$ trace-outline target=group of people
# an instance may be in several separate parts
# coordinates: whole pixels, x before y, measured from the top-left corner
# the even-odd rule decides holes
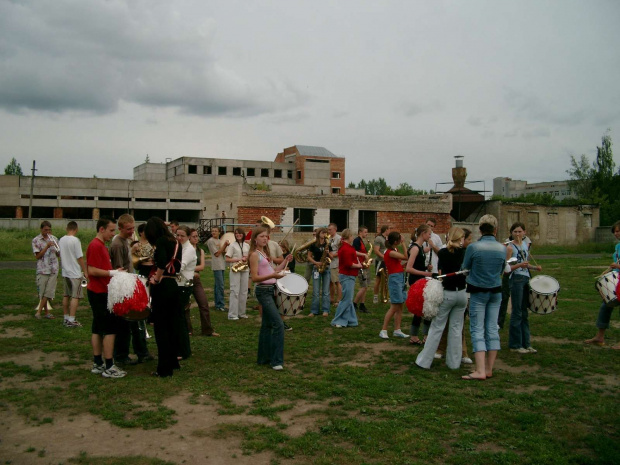
[[[410,344],[424,346],[414,364],[428,370],[434,360],[445,357],[447,366],[454,369],[473,362],[469,357],[463,331],[466,312],[469,312],[471,340],[476,369],[462,379],[483,380],[493,377],[493,368],[500,345],[499,330],[503,327],[508,297],[512,302],[509,335],[509,350],[523,354],[537,353],[531,345],[528,315],[528,286],[531,270],[542,271],[541,267],[530,262],[530,243],[524,223],[514,223],[510,229],[510,238],[503,243],[497,241],[497,218],[484,214],[479,223],[481,239],[472,243],[472,232],[464,228],[452,227],[446,235],[446,245],[434,231],[436,221],[432,217],[415,230],[408,245],[402,235],[388,226],[382,226],[372,248],[366,246],[367,227],[361,226],[356,236],[349,228],[338,234],[336,224],[315,230],[315,238],[308,250],[308,267],[313,287],[309,316],[329,316],[332,302],[338,302],[331,325],[338,329],[358,326],[358,313],[368,312],[365,302],[372,253],[376,255],[373,303],[377,302],[382,273],[386,275],[390,302],[379,337],[389,339],[388,328],[393,320],[393,337],[409,339]],[[110,378],[124,377],[126,373],[114,363],[139,363],[153,359],[146,346],[146,328],[143,322],[127,322],[107,310],[107,284],[116,273],[135,271],[148,277],[155,337],[158,350],[157,376],[171,376],[180,366],[179,361],[191,356],[189,337],[193,331],[189,314],[189,301],[192,293],[199,305],[202,335],[217,336],[211,324],[208,302],[198,273],[205,268],[204,251],[198,247],[198,232],[174,222],[168,225],[158,218],[152,218],[138,228],[139,240],[134,240],[135,220],[129,215],[122,215],[117,222],[103,217],[97,224],[97,235],[89,245],[84,261],[75,221],[67,224],[67,234],[59,241],[52,235],[50,222],[41,222],[41,234],[33,239],[32,246],[37,262],[37,283],[40,299],[35,318],[54,318],[48,309],[48,299],[53,299],[60,256],[64,283],[63,307],[66,327],[81,326],[75,315],[83,284],[87,281],[87,294],[93,313],[92,335],[93,365],[92,372]],[[234,229],[234,242],[221,240],[219,227],[214,227],[207,242],[214,276],[215,308],[228,312],[229,321],[247,318],[246,307],[250,283],[254,283],[262,319],[259,337],[257,363],[270,365],[274,370],[282,370],[284,363],[284,331],[289,329],[278,309],[275,298],[275,284],[295,262],[290,249],[270,240],[270,226],[260,223],[246,235],[242,228]],[[443,301],[432,321],[414,315],[409,335],[402,332],[401,325],[408,284],[442,274]],[[602,303],[597,322],[598,334],[585,343],[602,345],[613,307]],[[229,309],[224,302],[224,274],[226,264],[231,265]],[[616,248],[612,270],[620,270],[620,243]],[[129,346],[132,339],[137,360],[129,359]],[[619,221],[611,229],[620,241]]]

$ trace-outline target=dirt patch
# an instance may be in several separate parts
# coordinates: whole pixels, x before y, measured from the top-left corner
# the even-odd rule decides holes
[[[32,337],[32,333],[22,328],[3,328],[0,332],[0,338],[28,338]]]
[[[18,315],[5,315],[1,317],[0,318],[0,324],[7,322],[16,321],[21,321],[26,320],[30,318],[28,315],[20,314]],[[14,307],[22,307],[18,305],[13,305],[15,306],[7,306],[3,308],[8,309]]]
[[[173,428],[162,430],[139,430],[118,428],[89,414],[85,414],[69,417],[55,417],[53,423],[38,426],[26,425],[20,416],[11,410],[3,412],[3,418],[0,422],[0,434],[3,440],[0,450],[4,460],[22,464],[57,463],[79,455],[81,451],[87,449],[90,456],[119,457],[141,455],[171,461],[175,463],[238,465],[248,465],[269,464],[275,456],[269,452],[244,455],[241,446],[241,438],[234,436],[216,440],[208,435],[192,435],[198,429],[210,430],[223,420],[227,422],[237,422],[241,419],[234,416],[221,417],[207,406],[187,405],[186,396],[178,396],[169,400],[164,404],[176,410],[178,422]],[[45,451],[43,460],[37,455],[41,449]],[[252,417],[243,417],[243,421],[247,424]],[[253,417],[254,420],[267,421],[259,417]],[[34,448],[37,452],[26,452],[30,448]]]
[[[55,362],[63,363],[68,361],[69,359],[66,354],[56,352],[46,353],[39,351],[31,351],[29,352],[21,353],[10,355],[11,356],[0,357],[0,362],[13,362],[18,365],[27,365],[34,369],[40,369],[44,367],[52,368]]]
[[[544,337],[537,336],[533,336],[531,337],[532,341],[539,342],[555,344],[574,344],[581,345],[584,343],[581,341],[572,340],[566,339],[560,339],[546,336]]]
[[[3,308],[3,310],[15,310],[22,309],[23,307],[23,305],[5,305],[1,308]],[[23,319],[28,318],[24,315],[20,315],[21,319]],[[7,317],[2,317],[5,318]]]
[[[509,391],[517,393],[533,393],[537,391],[546,391],[550,389],[550,387],[548,386],[531,385],[527,386],[517,386],[513,388],[508,389]]]
[[[536,366],[523,365],[517,366],[510,366],[500,359],[497,359],[494,366],[494,371],[497,370],[503,371],[512,374],[535,373],[539,371],[540,367],[536,365]]]

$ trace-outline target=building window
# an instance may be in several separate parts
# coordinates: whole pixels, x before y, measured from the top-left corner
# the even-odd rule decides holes
[[[225,166],[221,166],[219,167],[218,168],[218,175],[226,175],[227,173],[227,167]]]
[[[377,211],[368,211],[360,210],[358,214],[358,227],[362,226],[366,226],[368,229],[368,231],[377,231]]]
[[[295,227],[295,231],[302,232],[312,232],[314,228],[314,216],[315,210],[311,209],[293,208],[294,217],[293,219],[295,223],[298,219],[300,225]]]
[[[592,226],[592,214],[585,214],[583,215],[584,221],[584,226],[588,228],[591,228]]]
[[[262,168],[261,171],[261,177],[269,177],[269,169],[267,168]]]
[[[233,167],[233,173],[232,171],[233,176],[241,176],[241,168],[239,167]]]
[[[246,175],[249,177],[254,177],[255,175],[255,168],[247,168],[246,171]]]
[[[188,174],[197,174],[197,165],[190,165],[192,164],[188,165]]]
[[[539,224],[539,212],[533,212],[531,211],[527,213],[528,223],[528,227],[538,226]]]
[[[332,172],[332,179],[340,179],[340,172]]]
[[[274,169],[274,178],[282,178],[282,170],[280,169]]]
[[[332,194],[340,194],[340,189],[339,187],[336,187],[332,188]]]
[[[302,179],[302,172],[301,170],[297,170],[297,179],[300,180]]]
[[[204,174],[211,175],[212,173],[212,167],[210,165],[206,165],[205,167],[204,165]]]
[[[292,170],[288,170],[287,175],[289,179],[293,179],[293,172]]]

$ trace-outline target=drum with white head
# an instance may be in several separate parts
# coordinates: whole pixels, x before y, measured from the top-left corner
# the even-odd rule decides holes
[[[598,291],[606,305],[609,307],[614,307],[620,305],[617,296],[616,290],[619,283],[619,272],[609,271],[598,278],[595,287]]]
[[[537,275],[531,279],[529,283],[530,287],[529,296],[529,309],[533,312],[539,314],[548,314],[557,310],[558,302],[558,294],[560,290],[560,286],[557,280],[551,276],[543,275]]]
[[[305,278],[297,274],[290,273],[281,278],[276,281],[276,304],[280,313],[284,315],[295,315],[302,310],[304,305],[306,296],[308,291],[308,283]]]

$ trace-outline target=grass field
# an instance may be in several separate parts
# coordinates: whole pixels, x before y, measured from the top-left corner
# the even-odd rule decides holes
[[[469,369],[453,371],[437,360],[430,371],[417,370],[412,364],[419,349],[400,339],[380,340],[378,334],[387,304],[367,304],[372,314],[360,316],[360,327],[341,330],[331,328],[327,319],[298,316],[287,321],[295,330],[286,333],[284,372],[255,365],[259,320],[257,311],[249,311],[250,320],[228,321],[225,313],[213,312],[212,319],[220,338],[192,337],[193,355],[172,379],[151,379],[152,363],[127,368],[128,376],[118,381],[91,375],[90,311],[85,300],[77,313],[84,328],[62,328],[62,319],[38,321],[32,318],[36,301],[33,270],[0,270],[0,455],[1,463],[66,464],[179,464],[183,463],[320,464],[614,464],[620,456],[618,418],[620,353],[608,347],[620,340],[618,313],[614,313],[606,347],[589,347],[580,341],[592,336],[600,299],[592,283],[610,261],[608,257],[591,260],[572,258],[540,260],[545,272],[560,281],[559,311],[547,316],[530,315],[533,344],[540,353],[526,356],[501,350],[494,378],[483,382],[467,382],[460,379]],[[212,274],[202,273],[211,300]],[[501,332],[503,349],[507,349],[507,328]],[[407,314],[402,325],[405,333],[412,318]],[[194,326],[199,327],[197,310],[193,310]],[[154,339],[149,340],[150,350],[156,351]]]

